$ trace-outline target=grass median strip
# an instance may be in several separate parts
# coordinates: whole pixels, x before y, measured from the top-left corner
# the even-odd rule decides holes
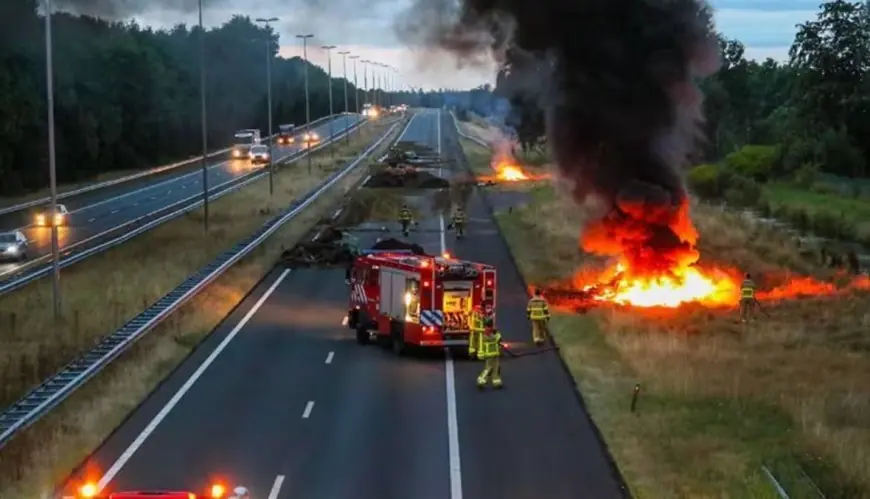
[[[308,176],[305,160],[283,167],[275,177],[275,195],[269,198],[267,178],[212,204],[209,235],[203,234],[201,210],[161,227],[103,255],[96,256],[65,273],[64,281],[64,312],[67,320],[54,334],[50,313],[21,315],[14,329],[3,328],[2,368],[5,406],[103,337],[114,330],[254,230],[335,171],[353,159],[395,123],[394,118],[368,124],[347,144],[341,140],[333,158],[328,148],[318,153],[312,162],[314,175]],[[292,221],[193,300],[52,413],[14,439],[0,453],[0,497],[33,498],[61,478],[89,452],[207,335],[272,266],[284,248],[292,247],[343,198],[349,188],[369,171],[364,164],[339,182]],[[11,312],[25,310],[50,310],[51,283],[39,283],[2,298],[0,307],[7,319]],[[371,157],[382,154],[391,143],[387,139]]]
[[[736,310],[711,310],[686,305],[663,317],[629,307],[602,306],[585,314],[555,314],[551,330],[596,422],[636,498],[685,497],[778,498],[762,468],[767,466],[793,497],[817,497],[816,484],[831,498],[870,497],[870,374],[870,341],[866,333],[870,320],[870,293],[857,291],[845,296],[804,298],[764,305],[770,315],[745,328],[735,321]],[[526,278],[532,284],[570,276],[585,260],[578,250],[578,236],[582,220],[578,207],[555,189],[538,185],[530,189],[527,204],[497,214],[497,220]],[[757,227],[718,208],[700,205],[693,208],[693,218],[700,232],[702,259],[762,272],[792,270],[821,276],[826,273],[801,255],[799,246],[783,234]],[[472,168],[485,169],[489,159],[483,149],[464,141]],[[630,411],[635,384],[642,385],[636,412]]]

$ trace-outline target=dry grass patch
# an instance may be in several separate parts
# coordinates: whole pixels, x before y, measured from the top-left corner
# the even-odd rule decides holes
[[[0,452],[0,498],[39,498],[61,480],[106,438],[111,431],[205,338],[271,268],[283,250],[301,241],[321,219],[331,214],[353,186],[368,173],[368,165],[361,165],[253,252],[136,345],[93,381],[81,389],[54,412],[21,434]],[[268,216],[260,212],[282,206],[278,196],[285,196],[283,207],[294,197],[292,189],[303,191],[308,183],[289,167],[276,178],[275,198],[268,201],[268,185],[256,185],[212,204],[214,218],[212,236],[201,236],[201,212],[181,222],[173,222],[114,250],[119,255],[96,257],[78,266],[79,272],[66,278],[68,283],[77,277],[87,283],[105,282],[103,290],[90,288],[102,296],[108,288],[118,293],[119,307],[130,316],[141,311],[141,302],[132,289],[151,283],[150,290],[157,292],[157,285],[147,278],[152,276],[169,290],[191,273],[203,266],[233,243],[259,227]],[[102,331],[80,329],[73,334],[82,341],[95,340],[112,330],[114,317],[106,317],[99,321],[89,317],[101,309],[99,301],[93,301],[88,314],[82,313],[80,328],[85,324],[105,327]],[[385,121],[368,126],[361,134],[366,146],[351,145],[362,151],[394,121]],[[50,333],[34,331],[32,343],[44,342],[38,351],[59,355],[61,350],[54,351],[46,340]],[[321,158],[316,164],[324,177],[336,167],[336,160]],[[383,154],[400,131],[399,126],[393,136],[382,144],[372,157]],[[62,342],[70,354],[75,349],[70,339]],[[66,297],[70,300],[88,300],[80,293]],[[112,267],[126,261],[138,262],[116,269]],[[176,244],[171,250],[160,242]],[[131,302],[121,303],[120,297],[129,297]],[[352,154],[346,149],[336,157]]]
[[[813,298],[765,305],[770,317],[762,316],[747,328],[736,323],[736,310],[714,311],[688,306],[666,313],[653,313],[619,307],[600,308],[585,315],[556,315],[551,327],[595,420],[636,497],[777,498],[761,467],[766,465],[788,489],[791,497],[818,497],[807,474],[822,488],[828,498],[870,497],[870,335],[870,292],[835,298]],[[571,200],[553,190],[537,187],[530,192],[530,203],[497,217],[526,278],[534,284],[565,277],[580,266],[593,263],[577,250],[577,236],[584,217]],[[792,270],[830,277],[805,256],[799,246],[786,236],[709,206],[697,205],[692,213],[700,232],[703,258],[707,261],[734,265],[762,275],[762,287]],[[631,394],[636,383],[642,384],[637,413],[630,413]]]

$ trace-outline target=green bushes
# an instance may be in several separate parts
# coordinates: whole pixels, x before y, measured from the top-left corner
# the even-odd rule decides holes
[[[766,181],[772,178],[775,167],[781,155],[779,148],[775,146],[753,145],[747,145],[726,156],[724,163],[727,169],[734,173],[754,180],[760,182]]]

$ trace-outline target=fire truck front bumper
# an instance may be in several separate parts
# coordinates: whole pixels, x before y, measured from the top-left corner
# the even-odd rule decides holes
[[[462,333],[451,333],[437,334],[430,337],[425,336],[420,340],[419,345],[425,347],[466,347],[470,344],[467,331]]]

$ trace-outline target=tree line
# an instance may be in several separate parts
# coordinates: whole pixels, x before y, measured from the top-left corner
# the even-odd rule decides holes
[[[80,181],[113,170],[146,168],[198,155],[201,149],[199,28],[182,25],[163,31],[126,23],[55,13],[52,18],[57,166],[58,182]],[[204,42],[209,148],[213,150],[228,146],[235,130],[245,128],[268,129],[266,70],[267,42],[272,56],[273,124],[305,122],[304,60],[278,58],[278,34],[246,17],[236,16],[221,26],[205,31]],[[0,195],[14,195],[48,186],[48,171],[46,75],[44,18],[37,13],[37,0],[14,0],[0,4],[0,18],[6,27],[0,31],[0,174]],[[311,120],[329,114],[329,77],[323,69],[309,64]],[[331,85],[336,113],[344,110],[344,79],[334,78]],[[352,83],[348,87],[350,106],[354,107]]]
[[[865,2],[834,0],[821,3],[816,19],[800,24],[785,64],[771,59],[761,62],[746,59],[744,44],[719,34],[723,62],[719,72],[699,83],[705,95],[706,141],[699,148],[698,165],[688,178],[699,194],[712,197],[750,197],[736,200],[751,203],[758,190],[758,184],[777,179],[786,179],[809,185],[821,175],[870,178],[870,7]],[[544,134],[543,115],[532,98],[512,90],[509,65],[515,62],[509,53],[499,77],[496,92],[511,100],[512,110],[508,120],[525,146],[535,145]]]

